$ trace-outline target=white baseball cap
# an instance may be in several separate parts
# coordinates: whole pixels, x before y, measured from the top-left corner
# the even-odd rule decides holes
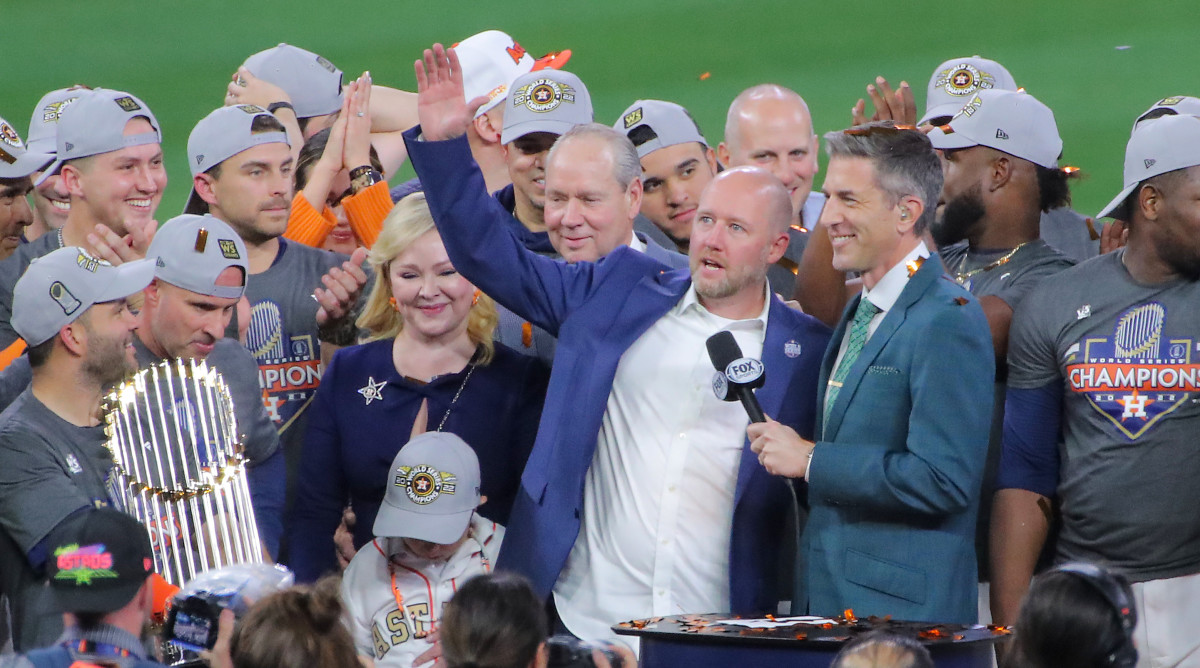
[[[480,472],[477,454],[458,436],[448,432],[426,432],[411,439],[397,454],[390,469],[385,494],[373,526],[373,534],[378,537],[407,537],[440,544],[454,543],[469,526],[472,514],[480,502]]]
[[[504,115],[501,143],[507,144],[525,135],[537,132],[545,132],[561,135],[577,125],[592,123],[594,116],[590,95],[585,85],[575,74],[561,70],[531,71],[513,81]]]
[[[1129,196],[1146,180],[1155,176],[1190,167],[1200,165],[1200,117],[1188,115],[1168,115],[1139,123],[1135,128],[1127,144],[1124,167],[1124,189],[1095,217],[1100,218],[1112,216],[1124,217],[1123,209]]]
[[[43,153],[54,154],[57,149],[56,142],[57,128],[62,112],[88,90],[84,88],[75,87],[55,90],[48,93],[40,99],[35,107],[30,123],[27,139],[28,150]]]
[[[627,135],[636,148],[639,159],[659,149],[680,144],[695,142],[708,146],[695,121],[685,108],[675,103],[657,100],[638,100],[628,107],[614,125],[614,129]]]
[[[1200,116],[1200,98],[1188,96],[1171,96],[1158,101],[1145,112],[1138,117],[1134,124],[1134,128],[1144,121],[1168,115],[1177,115],[1182,114],[1187,115]]]
[[[928,135],[934,148],[942,150],[967,148],[975,146],[986,146],[1050,169],[1056,168],[1063,146],[1052,111],[1045,105],[1027,93],[1014,91],[982,89],[976,92],[948,124],[932,129]]]
[[[250,55],[243,64],[254,76],[280,87],[288,96],[298,119],[332,114],[340,110],[343,100],[342,71],[325,58],[304,49],[281,42],[275,47]]]
[[[73,322],[93,305],[127,297],[144,289],[154,277],[155,261],[151,257],[114,266],[90,255],[80,247],[67,246],[33,260],[14,288],[11,326],[32,348],[51,339],[65,326]]]
[[[469,102],[477,97],[485,96],[489,100],[476,111],[476,117],[492,109],[506,98],[513,80],[522,75],[535,70],[560,68],[571,58],[571,50],[566,50],[549,54],[536,60],[507,33],[497,30],[488,30],[471,36],[452,46],[458,55],[463,77],[465,101]]]
[[[26,177],[45,167],[55,159],[53,155],[29,150],[27,145],[23,142],[13,126],[4,119],[0,117],[0,178],[12,179]]]
[[[976,91],[992,89],[1007,90],[1016,90],[1017,86],[1014,79],[1007,69],[995,61],[974,56],[948,60],[939,65],[930,79],[927,90],[926,112],[917,124],[924,124],[935,118],[954,115]]]
[[[127,92],[98,88],[88,91],[81,91],[78,100],[61,110],[56,133],[56,159],[42,174],[34,185],[39,185],[52,175],[57,173],[66,161],[117,151],[127,147],[161,143],[162,135],[158,121],[145,103]],[[138,117],[146,118],[154,131],[129,136],[123,135],[127,122]]]

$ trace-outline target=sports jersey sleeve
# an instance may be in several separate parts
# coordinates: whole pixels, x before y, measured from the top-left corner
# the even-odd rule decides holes
[[[284,234],[284,238],[312,247],[321,247],[329,233],[337,225],[337,220],[327,208],[319,212],[307,199],[302,192],[297,192],[293,199],[289,215],[287,228]]]
[[[342,577],[341,586],[341,598],[344,605],[343,622],[353,639],[357,653],[362,656],[375,657],[374,644],[371,627],[373,622],[365,607],[363,599],[368,593],[367,587],[388,587],[384,582],[369,582],[363,577],[365,572],[372,570],[365,567],[365,561],[374,558],[373,550],[362,550],[351,561]]]
[[[393,204],[386,181],[381,181],[345,198],[342,202],[349,224],[363,246],[369,249],[373,246],[379,235],[385,219],[393,207]]]
[[[1027,389],[1038,388],[1061,379],[1056,348],[1056,327],[1047,316],[1054,312],[1051,296],[1047,290],[1035,288],[1014,311],[1008,349],[1008,384],[1010,388]],[[1041,283],[1044,287],[1050,283]]]

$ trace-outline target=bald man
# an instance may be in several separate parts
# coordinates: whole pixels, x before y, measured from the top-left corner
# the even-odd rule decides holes
[[[543,598],[552,594],[563,627],[588,640],[611,638],[610,625],[629,618],[719,610],[750,614],[777,609],[775,577],[781,545],[789,539],[783,523],[790,496],[782,479],[771,480],[749,450],[745,435],[748,418],[740,406],[718,401],[708,387],[713,373],[705,340],[719,331],[731,331],[743,354],[761,360],[770,371],[758,396],[765,412],[810,434],[815,417],[816,373],[829,331],[814,319],[787,308],[767,287],[766,270],[786,251],[793,210],[784,185],[764,170],[749,167],[723,172],[701,196],[690,241],[690,268],[675,270],[626,246],[619,246],[600,261],[568,264],[528,252],[506,226],[491,225],[478,211],[490,202],[464,136],[471,116],[459,88],[456,58],[436,45],[417,66],[422,126],[408,133],[410,156],[451,259],[458,271],[499,302],[559,337],[548,397],[536,441],[514,506],[498,565],[527,575]]]
[[[808,238],[809,230],[815,227],[825,201],[824,195],[812,191],[814,177],[818,170],[818,143],[807,104],[799,94],[785,87],[774,84],[762,84],[745,90],[736,97],[728,110],[724,140],[718,146],[717,155],[721,163],[728,167],[751,165],[767,170],[778,178],[787,190],[794,213],[789,226],[789,242],[787,250],[769,271],[768,276],[772,290],[784,296],[792,295],[799,261]]]

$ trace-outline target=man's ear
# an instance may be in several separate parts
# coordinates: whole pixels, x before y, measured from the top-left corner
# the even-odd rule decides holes
[[[995,192],[1009,183],[1013,177],[1015,165],[1009,157],[1005,155],[1000,155],[993,160],[989,168],[988,175],[988,188],[989,192]]]
[[[730,163],[730,153],[726,143],[727,142],[721,141],[717,147],[716,156],[720,163],[726,167],[729,167]]]
[[[57,336],[69,352],[78,357],[82,357],[86,354],[87,338],[87,332],[86,328],[80,320],[76,320],[60,329]]]
[[[217,204],[217,197],[215,194],[215,178],[206,173],[200,173],[195,176],[193,180],[194,188],[203,201],[212,206]]]
[[[907,233],[912,231],[917,222],[921,217],[925,208],[924,203],[917,197],[910,195],[905,195],[901,199],[897,206],[899,207],[900,213],[898,224],[898,231],[902,233]]]
[[[629,218],[631,221],[635,219],[640,211],[644,191],[642,182],[640,178],[635,177],[630,183],[626,193],[627,202],[629,206]]]
[[[477,133],[485,142],[495,144],[500,143],[500,139],[502,126],[493,115],[492,111],[498,107],[496,107],[474,118],[472,122]]]
[[[72,199],[83,197],[82,180],[82,172],[74,165],[69,163],[62,165],[60,173],[62,185]]]

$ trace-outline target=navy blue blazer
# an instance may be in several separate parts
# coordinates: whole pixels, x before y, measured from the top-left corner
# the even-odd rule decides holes
[[[454,267],[498,302],[559,338],[539,431],[513,509],[497,566],[524,573],[542,597],[549,596],[579,532],[585,476],[591,462],[617,365],[625,350],[679,301],[691,283],[687,269],[674,270],[644,254],[623,246],[596,263],[567,264],[526,251],[500,220],[511,216],[485,192],[482,176],[472,159],[465,137],[441,142],[418,141],[419,127],[405,133],[410,160],[425,186],[427,199]],[[737,475],[729,570],[732,610],[738,614],[775,610],[777,603],[776,577],[781,546],[791,539],[784,522],[791,497],[783,480],[766,473],[746,442]],[[766,385],[756,393],[766,413],[810,436],[815,419],[815,389],[829,330],[815,319],[787,307],[772,296],[763,350]]]
[[[808,498],[810,511],[802,542],[808,574],[798,579],[807,585],[811,613],[830,616],[852,607],[858,616],[888,615],[905,620],[974,623],[977,616],[976,558],[974,548],[975,521],[991,423],[994,365],[990,330],[975,297],[943,275],[943,265],[935,254],[915,273],[854,362],[831,408],[828,424],[818,425],[819,438],[811,463]],[[862,296],[849,303],[823,361],[818,406],[823,406],[826,387],[846,328]]]

